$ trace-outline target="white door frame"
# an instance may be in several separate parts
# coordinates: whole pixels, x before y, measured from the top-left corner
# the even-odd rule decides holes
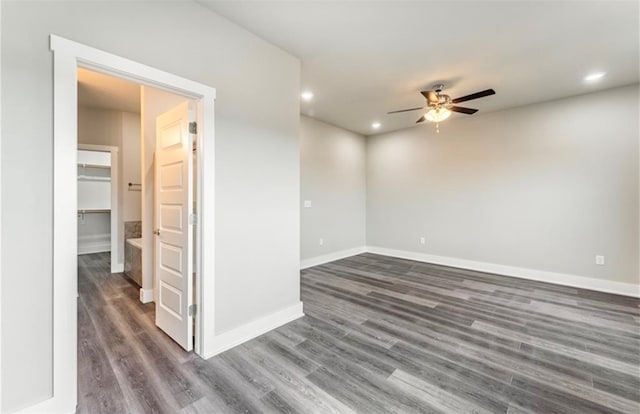
[[[53,154],[54,158],[53,243],[53,391],[52,397],[23,411],[31,413],[75,413],[77,401],[77,190],[76,182],[77,132],[77,68],[82,67],[178,94],[197,101],[197,118],[200,123],[197,136],[198,156],[198,220],[199,246],[200,268],[196,276],[196,291],[198,306],[195,322],[200,334],[196,341],[196,353],[200,355],[211,355],[214,351],[212,340],[214,336],[214,226],[215,211],[214,184],[214,119],[215,89],[211,87],[51,34],[50,45],[54,58],[54,95]]]
[[[110,196],[111,200],[110,225],[110,263],[111,273],[115,273],[122,272],[123,265],[114,259],[119,256],[115,253],[119,250],[120,228],[119,224],[121,212],[118,206],[119,199],[118,195],[120,180],[120,172],[118,169],[119,151],[118,147],[114,146],[84,144],[78,143],[78,150],[84,150],[104,152],[109,152],[111,161],[110,173],[111,181]]]

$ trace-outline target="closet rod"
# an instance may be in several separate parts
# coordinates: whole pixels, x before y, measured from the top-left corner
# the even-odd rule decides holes
[[[109,213],[112,211],[109,209],[93,209],[85,210],[79,209],[78,212],[78,214],[100,213]]]
[[[110,165],[94,164],[78,163],[78,166],[83,168],[87,168],[106,169],[110,169],[111,167]]]

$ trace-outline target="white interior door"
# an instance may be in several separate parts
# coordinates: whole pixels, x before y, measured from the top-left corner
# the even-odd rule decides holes
[[[190,224],[190,217],[193,201],[192,136],[189,132],[190,113],[189,103],[186,102],[156,118],[155,196],[155,276],[157,280],[158,298],[156,302],[156,325],[165,332],[188,352],[193,349],[193,325],[189,310],[193,302],[193,228]]]

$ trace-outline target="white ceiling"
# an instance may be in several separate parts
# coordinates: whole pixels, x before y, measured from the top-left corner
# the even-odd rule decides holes
[[[413,126],[421,111],[386,116],[387,111],[421,106],[425,101],[418,92],[442,81],[453,98],[488,88],[495,88],[497,95],[469,102],[463,105],[480,109],[480,113],[545,101],[639,82],[639,50],[638,1],[602,1],[537,2],[505,1],[492,2],[428,1],[286,1],[227,1],[199,0],[201,4],[224,16],[301,59],[302,65],[302,88],[314,91],[315,97],[311,103],[301,102],[301,112],[321,120],[367,135],[372,133],[371,124],[376,119],[383,124],[378,133]],[[584,84],[583,77],[592,71],[606,71],[606,77],[598,83]],[[451,118],[468,116],[456,113]]]
[[[136,113],[140,113],[140,85],[118,78],[113,77],[81,68],[78,68],[78,105],[87,107]]]

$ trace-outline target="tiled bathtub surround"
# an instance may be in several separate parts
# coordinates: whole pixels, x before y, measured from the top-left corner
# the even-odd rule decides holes
[[[142,261],[141,250],[136,243],[132,243],[128,240],[139,240],[137,239],[128,239],[127,243],[125,243],[125,264],[124,271],[125,275],[134,281],[140,286],[142,286],[142,270],[141,263]]]
[[[142,286],[142,271],[141,264],[142,258],[141,254],[140,243],[132,243],[128,241],[131,239],[141,239],[141,221],[130,221],[125,223],[125,240],[128,240],[125,244],[125,262],[124,271],[125,275],[134,281],[140,286]]]
[[[141,221],[128,221],[124,223],[125,233],[125,240],[132,238],[140,238],[142,235],[142,225]]]

